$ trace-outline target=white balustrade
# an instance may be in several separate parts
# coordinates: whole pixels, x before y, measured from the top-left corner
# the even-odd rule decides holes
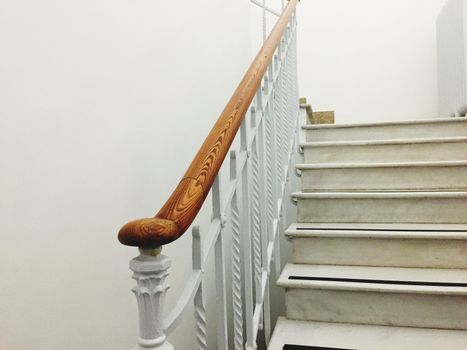
[[[190,304],[194,306],[195,337],[192,341],[196,350],[208,350],[208,327],[215,327],[217,331],[217,349],[229,349],[229,343],[234,345],[235,350],[256,349],[259,331],[263,330],[267,343],[271,337],[271,319],[269,287],[269,275],[274,261],[275,269],[280,269],[280,257],[279,236],[283,228],[281,221],[288,178],[291,171],[291,159],[297,150],[298,120],[298,97],[296,55],[296,20],[294,15],[291,20],[247,115],[240,129],[240,149],[230,151],[230,178],[225,182],[221,182],[218,176],[211,189],[212,203],[212,220],[208,227],[192,227],[192,272],[174,308],[164,317],[164,297],[168,287],[166,281],[171,259],[161,254],[160,250],[142,250],[140,256],[132,260],[130,266],[137,284],[134,290],[139,305],[139,337],[136,349],[172,350],[166,338],[177,326],[185,310]],[[204,276],[209,255],[214,254],[215,271],[217,324],[207,324]],[[225,253],[224,234],[232,235],[232,255]],[[231,288],[232,307],[228,306],[228,292]],[[229,320],[233,320],[233,331],[229,334]],[[228,280],[232,280],[232,286],[225,286]],[[231,271],[226,271],[226,266],[231,266]],[[232,259],[227,265],[225,259]]]

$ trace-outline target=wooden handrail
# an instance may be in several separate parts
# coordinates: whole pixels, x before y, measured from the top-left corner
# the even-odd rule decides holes
[[[172,194],[160,211],[152,218],[141,219],[129,222],[120,229],[118,236],[119,241],[125,245],[146,248],[152,248],[167,244],[177,239],[187,230],[194,220],[207,196],[232,143],[269,65],[292,16],[299,0],[290,0],[267,39],[252,63],[229,101],[181,180]]]

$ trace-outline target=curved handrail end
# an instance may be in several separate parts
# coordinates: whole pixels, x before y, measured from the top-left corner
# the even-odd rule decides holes
[[[123,245],[132,246],[136,246],[142,248],[155,248],[169,243],[175,240],[182,234],[178,225],[173,221],[156,217],[154,218],[147,218],[135,220],[127,223],[121,228],[118,234],[118,239]]]

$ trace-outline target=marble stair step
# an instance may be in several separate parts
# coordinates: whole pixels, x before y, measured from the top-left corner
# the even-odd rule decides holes
[[[464,312],[467,307],[467,269],[433,269],[411,268],[378,267],[287,264],[281,274],[277,284],[286,289],[286,315],[288,319],[307,321],[315,321],[426,328],[467,330],[467,319]]]
[[[293,262],[300,264],[343,265],[362,266],[444,268],[467,268],[467,225],[451,224],[370,224],[362,223],[358,224],[346,223],[294,223],[286,231],[286,236],[292,241],[293,249]]]
[[[288,320],[281,317],[277,322],[267,350],[462,350],[467,349],[467,332],[461,331],[399,327],[349,324]]]
[[[404,191],[447,191],[467,189],[467,161],[437,161],[433,162],[399,162],[377,163],[341,163],[299,164],[295,167],[301,175],[301,186],[303,192],[320,191]]]
[[[354,141],[348,141],[344,139],[339,141],[308,142],[300,144],[304,151],[304,163],[308,164],[319,163],[374,163],[389,162],[456,161],[467,160],[467,137],[439,137],[435,138],[399,139],[364,140]]]
[[[298,209],[298,222],[329,223],[421,223],[448,224],[460,224],[467,223],[467,192],[438,192],[433,191],[429,192],[296,192],[291,195],[297,201]]]
[[[363,140],[374,140],[391,138],[392,139],[423,138],[444,136],[448,137],[467,136],[467,118],[434,118],[430,119],[376,123],[342,124],[334,124],[306,125],[302,127],[306,133],[306,141],[320,141]]]

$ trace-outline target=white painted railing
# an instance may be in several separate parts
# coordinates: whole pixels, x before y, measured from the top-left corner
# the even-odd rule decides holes
[[[440,116],[464,116],[467,111],[467,62],[466,58],[467,42],[467,0],[448,0],[439,17],[437,23],[438,61],[439,108]]]
[[[278,17],[281,15],[277,10],[269,6],[267,0],[250,0],[251,3],[261,8],[262,10],[262,20],[261,18],[262,28],[263,42],[266,40],[267,36],[267,18],[266,14],[268,13]],[[283,9],[285,4],[285,0],[281,0],[281,8]]]
[[[161,254],[161,248],[145,250],[130,263],[137,285],[134,289],[139,308],[139,338],[135,349],[174,349],[165,336],[175,330],[189,304],[194,305],[194,311],[196,340],[193,347],[200,350],[208,348],[207,330],[208,326],[206,316],[204,275],[209,261],[208,257],[214,254],[217,310],[217,349],[229,349],[229,343],[233,343],[235,350],[246,349],[257,349],[258,331],[263,330],[267,344],[271,335],[269,279],[272,264],[279,272],[280,264],[279,230],[284,208],[284,200],[288,199],[286,185],[291,172],[291,159],[297,148],[298,122],[298,98],[296,52],[296,17],[294,13],[285,32],[240,129],[240,149],[231,148],[229,161],[230,177],[224,181],[217,177],[211,190],[212,206],[212,219],[208,227],[192,227],[192,272],[175,307],[166,314],[164,310],[164,301],[167,290],[166,278],[170,271],[170,258]],[[232,239],[231,254],[226,254],[225,234],[231,234]],[[233,334],[229,334],[228,319],[233,319]],[[227,293],[232,293],[232,306],[228,305]],[[231,266],[231,271],[227,271],[226,266]],[[226,285],[231,280],[232,286]]]

